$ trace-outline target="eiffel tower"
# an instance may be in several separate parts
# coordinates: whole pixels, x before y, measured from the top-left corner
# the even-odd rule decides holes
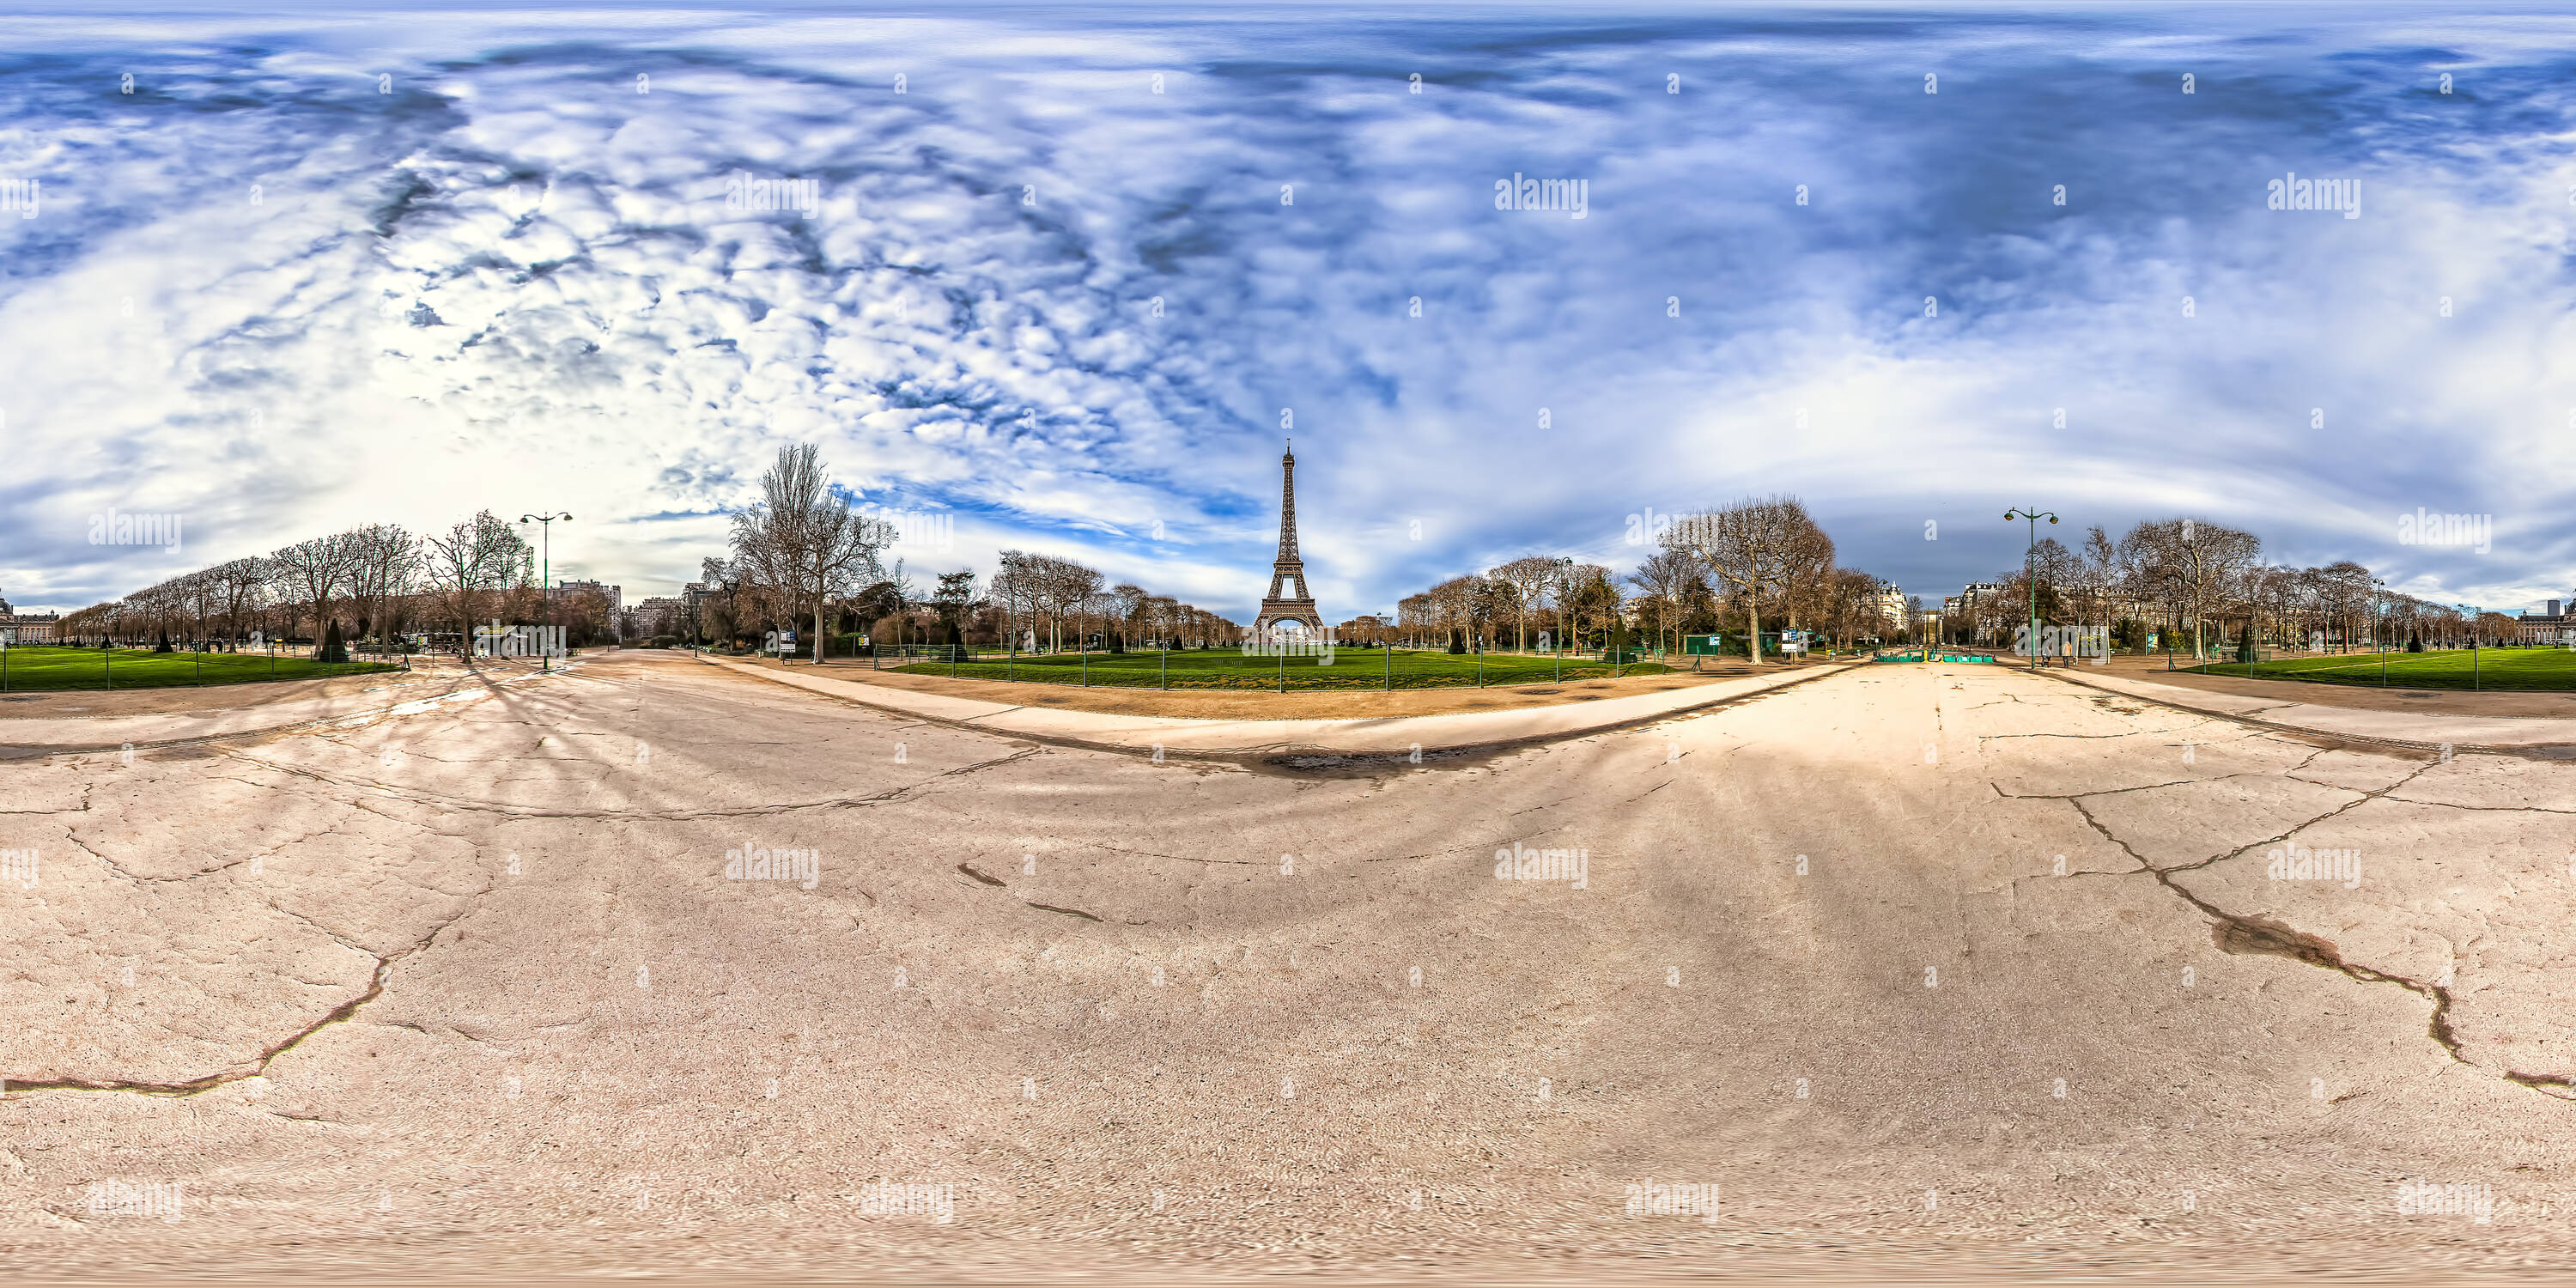
[[[1297,543],[1293,477],[1294,453],[1283,450],[1282,514],[1279,546],[1273,576],[1253,627],[1255,637],[1266,636],[1284,623],[1301,623],[1311,635],[1320,637],[1325,630],[1313,600],[1309,594]],[[1281,593],[1293,578],[1294,596]]]

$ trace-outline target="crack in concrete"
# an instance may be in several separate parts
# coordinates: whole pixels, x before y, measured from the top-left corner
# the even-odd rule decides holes
[[[2332,818],[2370,799],[2380,799],[2435,766],[2428,763],[2390,787],[2369,793],[2273,838],[2229,851],[2192,864],[2163,869],[2151,863],[2094,817],[2081,799],[2065,797],[2092,828],[2140,864],[2140,870],[2213,921],[2213,940],[2221,950],[2235,955],[2258,954],[2282,956],[2339,972],[2359,982],[2394,984],[2422,996],[2434,1004],[2426,1033],[2456,1062],[2559,1099],[2576,1100],[2576,1076],[2491,1069],[2467,1057],[2449,1020],[2453,999],[2450,988],[2439,983],[2428,983],[2346,961],[2335,944],[2277,921],[2227,911],[2176,882],[2173,875],[2252,851]]]
[[[2009,734],[1978,735],[1980,741],[2031,738],[2048,738],[2081,740],[2114,739],[2186,732],[2182,729],[2155,729],[2103,734],[2085,734],[2044,732]]]
[[[821,800],[717,809],[651,813],[626,810],[548,810],[452,797],[370,781],[345,780],[317,771],[258,759],[233,750],[225,752],[253,765],[336,787],[377,793],[432,808],[499,814],[514,818],[547,819],[605,819],[623,821],[678,821],[763,816],[808,810],[853,808],[892,803],[951,778],[1005,765],[1040,753],[1043,748],[1025,747],[1010,754],[945,770],[917,782],[863,796],[834,797]]]
[[[1028,901],[1025,906],[1035,909],[1077,917],[1097,923],[1103,922],[1103,918],[1084,911]]]
[[[2372,791],[2354,788],[2330,787],[2330,789],[2359,793],[2356,799],[2298,825],[2285,832],[2199,861],[2159,870],[2173,872],[2200,870],[2222,860],[2240,856],[2283,841],[2289,837],[2402,787],[2435,766],[2429,762],[2388,787]]]
[[[463,907],[406,947],[377,957],[368,988],[332,1008],[320,1018],[263,1049],[255,1058],[233,1068],[178,1082],[155,1082],[142,1080],[61,1078],[33,1079],[0,1075],[0,1093],[54,1090],[131,1092],[136,1094],[180,1097],[191,1096],[238,1081],[263,1075],[272,1062],[323,1029],[350,1019],[385,992],[394,964],[430,946],[436,938],[475,910],[475,905],[497,886],[488,876],[484,889],[466,898]]]
[[[2454,802],[2425,800],[2420,798],[2389,796],[2388,799],[2402,803],[2417,804],[2438,808],[2478,812],[2536,812],[2558,814],[2576,814],[2576,810],[2564,809],[2534,805],[2499,806],[2487,805],[2474,805]]]

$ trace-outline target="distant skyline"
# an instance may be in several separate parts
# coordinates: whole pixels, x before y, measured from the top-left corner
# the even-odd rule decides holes
[[[1619,10],[1020,7],[877,16],[816,6],[473,8],[376,15],[110,3],[13,17],[0,146],[1,596],[25,609],[72,609],[198,567],[352,525],[558,510],[553,575],[621,584],[632,603],[692,580],[780,443],[810,440],[861,504],[945,516],[932,540],[898,552],[920,581],[1016,547],[1061,554],[1248,624],[1276,553],[1278,440],[1297,439],[1301,552],[1328,623],[1529,552],[1631,566],[1631,527],[1748,495],[1799,494],[1853,565],[1937,602],[2018,565],[2025,532],[2006,507],[2055,510],[2060,541],[2179,514],[2250,529],[2278,563],[2365,562],[2406,594],[2510,612],[2576,596],[2576,369],[2567,365],[2576,198],[2562,146],[2576,114],[2576,15],[2539,8],[2316,5],[2237,8]],[[179,544],[92,544],[92,518],[112,512],[183,519]],[[2486,517],[2486,549],[2416,542],[2418,513]]]

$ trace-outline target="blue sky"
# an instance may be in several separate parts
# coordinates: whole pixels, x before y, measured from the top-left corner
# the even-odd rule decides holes
[[[67,608],[342,525],[568,508],[554,566],[660,595],[693,573],[779,443],[809,440],[867,504],[949,515],[953,537],[902,551],[917,576],[1043,548],[1246,621],[1267,580],[1283,420],[1298,443],[1301,527],[1314,590],[1333,621],[1525,552],[1633,563],[1627,520],[1779,491],[1803,496],[1855,565],[1931,597],[2019,561],[2008,505],[2041,505],[2081,529],[2183,513],[2251,528],[2280,562],[2362,561],[2410,593],[2513,610],[2576,587],[2576,384],[2569,307],[2576,9],[2309,5],[1911,11],[1903,8],[1181,7],[470,6],[430,12],[107,6],[11,18],[0,61],[0,178],[40,182],[35,212],[0,212],[0,597]],[[90,517],[110,510],[185,515],[183,549],[89,545]],[[2492,514],[2488,551],[2403,544],[2399,514]],[[1495,209],[1494,183],[1515,175],[1585,181],[1585,213]],[[2268,180],[2357,180],[2360,214],[2267,209]],[[812,213],[727,205],[740,177],[813,181]]]

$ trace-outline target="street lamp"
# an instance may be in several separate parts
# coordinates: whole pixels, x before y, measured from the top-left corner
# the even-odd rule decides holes
[[[519,523],[538,522],[541,527],[542,570],[541,575],[541,596],[546,607],[547,625],[552,628],[552,590],[550,572],[550,526],[553,521],[571,521],[573,516],[566,512],[543,515],[523,515]],[[550,659],[548,655],[549,640],[540,643],[541,671],[550,670]]]
[[[2032,669],[2036,670],[2040,662],[2038,646],[2039,632],[2036,612],[2035,551],[2035,535],[2036,521],[2043,516],[2054,526],[2060,520],[2051,512],[2032,512],[2022,509],[2008,509],[2005,516],[2006,522],[2017,516],[2029,520],[2029,545],[2026,551],[2025,579],[2029,597],[2029,622],[2027,642],[2032,654]]]
[[[2382,633],[2385,608],[2385,581],[2375,577],[2370,580],[2374,588],[2374,616],[2373,629],[2375,649],[2379,654],[2383,688],[2387,685],[2386,650]]]

